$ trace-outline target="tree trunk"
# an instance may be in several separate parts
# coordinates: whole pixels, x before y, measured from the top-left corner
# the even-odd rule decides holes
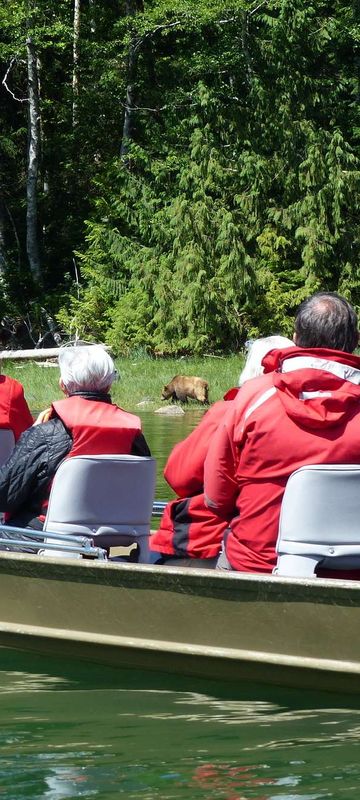
[[[127,63],[127,83],[125,108],[120,155],[125,158],[127,155],[132,136],[133,122],[133,117],[135,106],[135,95],[136,91],[135,86],[137,74],[137,69],[139,42],[137,38],[133,35],[130,42]],[[126,0],[126,16],[134,17],[138,11],[143,11],[143,5],[142,0]]]
[[[0,275],[4,274],[7,259],[6,258],[5,232],[6,225],[5,218],[5,206],[2,195],[0,197]]]
[[[29,115],[28,140],[27,198],[27,222],[26,245],[30,269],[36,283],[41,281],[41,268],[39,255],[38,238],[37,197],[37,188],[40,154],[40,116],[38,83],[37,62],[35,48],[30,34],[26,39],[27,54],[28,84]]]
[[[135,102],[135,86],[134,86],[137,70],[137,58],[136,43],[134,39],[132,39],[129,46],[127,66],[127,83],[125,107],[120,154],[123,157],[127,156],[130,140],[131,142],[133,124],[132,124]]]
[[[72,81],[73,95],[72,118],[73,129],[78,125],[78,108],[79,86],[79,78],[78,74],[79,66],[79,52],[80,30],[80,13],[81,9],[80,6],[81,0],[74,0],[74,9],[73,32],[73,77]]]
[[[96,31],[95,14],[95,0],[89,0],[90,20],[90,31],[92,35],[95,35]]]

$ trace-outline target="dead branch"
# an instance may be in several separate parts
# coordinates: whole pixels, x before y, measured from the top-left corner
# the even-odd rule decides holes
[[[13,65],[17,60],[15,56],[11,60],[8,68],[3,79],[2,78],[2,83],[7,91],[13,98],[15,101],[23,103],[27,103],[28,102],[28,98],[20,98],[16,97],[16,96],[9,87],[7,83],[7,81],[8,77]]]

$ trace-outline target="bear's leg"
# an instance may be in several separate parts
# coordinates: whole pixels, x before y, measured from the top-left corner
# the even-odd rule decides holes
[[[187,405],[188,401],[186,394],[181,393],[177,392],[176,395],[177,399],[181,402]]]

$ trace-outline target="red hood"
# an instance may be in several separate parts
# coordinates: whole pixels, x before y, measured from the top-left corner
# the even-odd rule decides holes
[[[306,428],[316,428],[331,427],[339,424],[353,412],[360,409],[360,358],[354,355],[328,349],[318,348],[310,349],[293,347],[282,351],[271,351],[263,360],[264,372],[273,372],[273,383],[286,413],[296,424]]]

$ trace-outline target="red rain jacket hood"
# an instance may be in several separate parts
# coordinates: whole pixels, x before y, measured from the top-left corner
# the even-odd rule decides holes
[[[320,348],[308,349],[295,347],[280,351],[272,351],[263,359],[264,373],[273,372],[273,385],[278,392],[278,396],[288,417],[302,428],[313,429],[336,426],[350,414],[360,408],[360,358],[354,355],[328,349]]]

